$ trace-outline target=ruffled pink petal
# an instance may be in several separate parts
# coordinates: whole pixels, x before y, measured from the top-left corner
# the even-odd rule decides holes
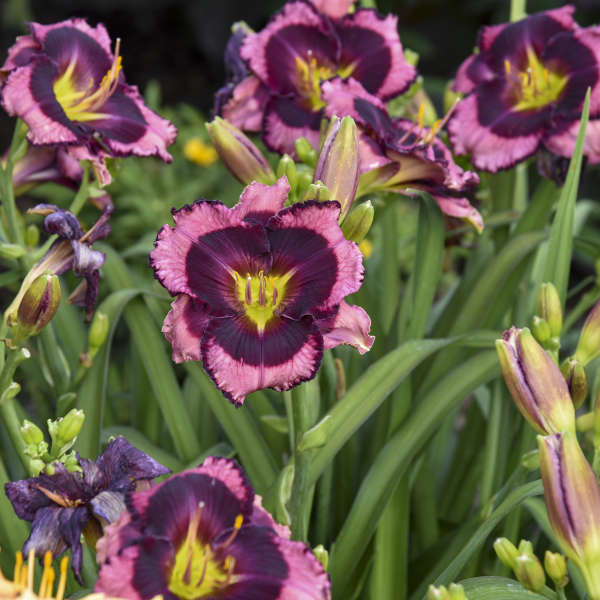
[[[361,175],[389,164],[393,161],[387,157],[386,157],[382,148],[378,142],[364,132],[360,132],[359,139],[360,171]]]
[[[254,492],[244,472],[236,461],[228,458],[208,456],[204,461],[197,469],[193,469],[186,472],[194,472],[207,475],[222,482],[232,493],[239,501],[244,513],[247,514],[251,510],[254,515]]]
[[[240,129],[247,131],[260,131],[262,124],[264,113],[264,109],[270,95],[268,90],[256,76],[249,76],[244,79],[234,88],[232,96],[223,107],[222,112],[222,116],[232,124]]]
[[[355,99],[360,98],[366,100],[381,110],[385,112],[385,105],[378,97],[371,94],[362,86],[360,82],[351,77],[346,80],[336,77],[321,84],[322,98],[327,104],[324,110],[326,115],[330,118],[334,116],[341,118],[347,116],[351,116],[359,125],[364,125],[365,123],[355,106]]]
[[[313,311],[326,311],[360,288],[364,274],[362,255],[356,244],[345,239],[344,235],[338,224],[339,212],[339,204],[335,202],[306,202],[286,208],[268,222],[269,236],[273,257],[273,269],[286,272],[293,268],[294,274],[290,282],[297,290],[298,300],[285,308],[285,314],[302,314],[303,307]]]
[[[469,223],[479,232],[483,231],[484,225],[482,217],[478,210],[473,207],[467,198],[463,197],[454,197],[433,189],[428,189],[423,185],[423,189],[429,193],[435,200],[443,213],[449,216],[459,218]]]
[[[29,35],[25,35],[23,36],[18,36],[14,45],[9,49],[7,58],[0,69],[0,75],[18,67],[26,65],[31,59],[40,49],[40,44]]]
[[[371,325],[371,321],[365,310],[358,306],[349,305],[343,300],[339,306],[338,312],[323,335],[324,339],[324,348],[329,349],[341,344],[349,344],[356,348],[360,354],[366,353],[372,346],[375,339],[374,336],[369,335]]]
[[[51,83],[52,79],[57,73],[56,68],[47,58],[41,57],[25,66],[17,68],[10,73],[2,89],[2,105],[9,115],[19,117],[25,122],[29,129],[27,137],[31,143],[36,145],[80,142],[87,137],[78,132],[74,124],[66,118],[64,112],[56,100]],[[45,93],[36,99],[32,92],[32,83],[38,90],[43,89]],[[39,76],[48,81],[47,85],[39,86],[36,82]],[[36,80],[32,79],[35,74]]]
[[[471,162],[479,169],[493,172],[510,167],[534,154],[538,148],[544,133],[543,129],[526,135],[511,137],[500,136],[493,133],[490,126],[480,126],[476,95],[472,94],[458,103],[448,125],[450,141],[456,154],[471,154]],[[502,114],[496,119],[500,121]]]
[[[462,62],[458,70],[454,81],[451,88],[455,91],[465,94],[470,92],[478,85],[484,82],[492,79],[496,76],[495,72],[490,69],[481,53],[477,53],[472,55]]]
[[[277,600],[329,600],[331,596],[331,586],[328,575],[310,549],[304,543],[288,540],[277,536],[274,540],[286,563],[289,571]]]
[[[224,395],[235,404],[242,405],[247,394],[270,386],[278,391],[287,390],[313,377],[319,368],[322,357],[323,338],[310,319],[296,321],[285,318],[274,318],[262,335],[243,317],[237,318],[213,319],[207,329],[203,339],[202,348],[203,366]]]
[[[253,511],[250,520],[250,524],[262,527],[266,527],[272,529],[279,536],[286,539],[290,539],[291,533],[289,527],[280,524],[275,521],[269,512],[264,509],[262,503],[262,497],[255,494]]]
[[[103,24],[99,23],[94,27],[89,26],[85,20],[80,18],[73,18],[64,21],[49,25],[43,25],[38,23],[32,22],[28,24],[29,29],[34,39],[38,41],[43,46],[46,40],[47,35],[52,31],[66,27],[71,27],[85,34],[94,40],[112,57],[111,41],[107,31]]]
[[[340,19],[345,15],[346,15],[356,0],[310,0],[317,10],[335,20]]]
[[[86,145],[70,145],[66,147],[69,154],[79,161],[86,160],[91,162],[96,180],[102,187],[109,185],[113,179],[106,163],[106,158],[109,158],[111,155],[105,151],[97,148],[93,150]]]
[[[552,134],[544,140],[544,146],[553,153],[557,155],[569,158],[573,155],[577,136],[581,124],[581,120],[575,120],[568,128],[557,133]],[[590,164],[596,164],[600,163],[600,119],[589,120],[586,129],[586,135],[584,143],[584,154],[587,158]]]
[[[106,596],[114,598],[125,598],[128,600],[143,600],[141,595],[133,584],[134,570],[139,557],[140,550],[138,546],[134,545],[126,548],[110,556],[110,562],[105,562],[100,569],[98,579],[94,588],[94,592],[107,594]]]
[[[346,16],[336,24],[336,30],[341,39],[342,47],[340,64],[345,65],[353,64],[352,77],[359,81],[368,92],[384,100],[388,100],[405,91],[416,78],[417,70],[405,60],[397,28],[397,16],[393,15],[384,16],[371,9],[360,9]]]
[[[179,363],[186,361],[197,361],[201,360],[200,346],[203,333],[210,319],[205,310],[191,297],[186,294],[182,294],[171,304],[171,308],[163,324],[162,331],[172,347],[172,358],[174,362]]]
[[[243,190],[240,198],[240,202],[232,208],[232,213],[241,220],[245,219],[258,222],[264,225],[270,217],[274,215],[282,209],[288,198],[290,187],[286,177],[282,176],[274,185],[267,185],[256,182],[252,183]]]

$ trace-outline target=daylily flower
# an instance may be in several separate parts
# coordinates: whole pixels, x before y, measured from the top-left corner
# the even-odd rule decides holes
[[[114,209],[108,197],[104,197],[107,203],[102,214],[96,223],[84,234],[77,218],[70,211],[61,209],[52,204],[40,204],[27,212],[44,215],[44,229],[51,234],[57,234],[59,239],[53,244],[41,260],[29,271],[22,284],[19,292],[5,313],[8,324],[12,325],[16,318],[16,312],[26,291],[39,276],[48,271],[60,276],[71,268],[76,275],[85,278],[69,297],[69,301],[79,306],[85,306],[87,319],[91,318],[98,291],[99,271],[105,260],[105,254],[92,248],[93,242],[106,237],[110,232],[108,221]]]
[[[105,537],[98,541],[98,557],[101,567],[95,590],[111,595],[121,595],[131,600],[147,600],[157,595],[170,600],[196,598],[283,600],[328,600],[330,596],[330,582],[320,563],[304,543],[289,540],[289,530],[275,523],[261,505],[260,498],[255,495],[244,474],[233,460],[208,457],[200,467],[177,474],[148,490],[133,493],[129,498],[127,510],[116,523],[107,528]]]
[[[390,118],[384,104],[376,97],[368,93],[353,80],[343,81],[338,77],[322,84],[323,97],[327,104],[325,111],[328,116],[350,115],[362,129],[359,136],[360,170],[361,174],[356,197],[375,191],[391,191],[414,196],[414,190],[422,190],[428,193],[435,199],[443,213],[449,216],[466,220],[478,230],[484,228],[480,213],[470,204],[469,198],[473,196],[480,177],[470,171],[464,171],[455,163],[449,150],[436,134],[443,122],[439,121],[433,128],[423,127],[422,114],[419,123],[402,118]]]
[[[362,308],[347,305],[344,298],[359,289],[363,276],[362,256],[356,244],[346,240],[337,222],[341,209],[337,202],[305,202],[284,208],[291,187],[283,176],[276,184],[269,186],[255,182],[245,189],[238,204],[232,210],[218,202],[200,201],[173,212],[175,227],[164,226],[159,233],[150,260],[156,276],[172,295],[178,296],[164,322],[163,331],[173,345],[173,361],[202,360],[205,369],[228,399],[240,405],[249,392],[268,387],[286,390],[314,376],[320,365],[323,349],[342,343],[353,344],[362,354],[372,346],[373,338],[368,335],[370,319]]]
[[[579,568],[585,579],[591,600],[600,600],[600,490],[594,472],[583,454],[573,433],[564,433],[545,437],[538,436],[540,466],[548,515],[553,531],[562,550]]]
[[[105,164],[105,157],[137,155],[142,156],[157,155],[167,162],[172,159],[165,148],[174,141],[176,133],[174,126],[147,108],[136,87],[126,84],[121,68],[118,39],[113,53],[109,36],[103,25],[91,27],[83,19],[72,19],[51,25],[29,24],[30,35],[19,37],[0,70],[5,80],[1,91],[2,105],[9,115],[20,117],[29,128],[28,139],[34,145],[64,145],[75,158],[93,160],[100,183],[110,183],[110,175]]]
[[[27,555],[32,549],[40,558],[48,551],[57,556],[70,546],[73,556],[72,569],[80,582],[82,551],[80,537],[83,532],[95,543],[101,528],[117,519],[125,508],[125,494],[135,489],[137,482],[147,482],[170,471],[130,444],[125,438],[119,437],[111,442],[95,462],[84,458],[78,458],[82,472],[71,472],[61,463],[54,463],[54,475],[42,474],[37,477],[5,484],[6,494],[18,516],[32,523],[31,533],[24,545],[23,552]]]
[[[517,407],[527,421],[539,432],[545,435],[566,431],[575,432],[575,412],[567,384],[555,362],[536,341],[527,328],[519,329],[514,327],[504,332],[503,338],[496,341],[496,346],[501,367],[507,386]]]
[[[450,139],[456,154],[471,154],[471,161],[477,168],[493,172],[513,166],[544,148],[559,156],[570,157],[574,149],[575,140],[587,88],[591,87],[590,122],[584,152],[591,163],[600,162],[600,145],[596,134],[599,123],[595,120],[600,116],[600,27],[579,28],[572,18],[574,6],[565,6],[559,9],[536,13],[518,22],[482,28],[479,37],[478,52],[464,61],[457,74],[453,89],[467,96],[458,104],[448,124]]]
[[[222,116],[239,128],[251,131],[261,131],[264,143],[273,151],[295,155],[294,141],[302,135],[317,149],[321,119],[326,102],[322,99],[321,83],[335,76],[354,79],[370,93],[383,100],[388,100],[404,92],[416,78],[416,69],[405,61],[401,44],[397,31],[397,17],[389,15],[385,17],[370,9],[358,9],[351,14],[346,14],[350,3],[346,1],[308,3],[301,0],[285,3],[281,11],[275,14],[266,28],[257,33],[247,32],[239,43],[241,58],[247,62],[249,73],[231,90],[231,96],[225,104],[220,94],[216,108]]]

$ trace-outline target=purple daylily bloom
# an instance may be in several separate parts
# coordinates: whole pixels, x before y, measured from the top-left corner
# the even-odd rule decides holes
[[[349,1],[339,1],[326,5],[332,10],[320,11],[326,3],[316,2],[293,1],[287,3],[271,20],[265,29],[257,33],[247,33],[243,38],[239,52],[248,65],[249,72],[233,89],[228,102],[222,103],[219,95],[217,108],[222,116],[241,129],[252,131],[261,131],[264,142],[271,150],[294,155],[294,140],[301,136],[307,137],[314,146],[318,147],[319,129],[325,103],[321,94],[321,83],[335,76],[351,78],[359,83],[370,93],[385,101],[403,93],[416,78],[416,69],[405,61],[401,44],[397,31],[397,17],[389,15],[384,17],[371,9],[359,9],[348,15]]]
[[[32,523],[31,533],[23,548],[25,554],[32,550],[41,558],[48,550],[56,557],[70,546],[73,556],[72,567],[77,579],[81,582],[80,576],[82,555],[80,538],[83,531],[93,534],[94,530],[116,521],[125,507],[125,495],[136,488],[136,482],[147,482],[170,471],[143,452],[132,446],[125,438],[119,437],[109,443],[104,453],[95,461],[79,457],[81,472],[71,472],[61,463],[54,463],[54,475],[42,474],[37,477],[5,484],[6,494],[18,516]]]
[[[590,121],[584,151],[591,163],[600,162],[600,142],[597,133],[600,115],[600,27],[579,28],[572,18],[573,5],[534,14],[518,22],[485,27],[480,32],[477,53],[465,60],[459,68],[453,90],[467,95],[457,106],[447,126],[454,151],[459,154],[470,154],[472,163],[479,169],[494,172],[511,167],[545,148],[562,157],[571,157],[587,88],[591,88]]]
[[[352,80],[344,81],[337,78],[323,84],[323,96],[328,105],[325,111],[328,116],[341,115],[350,115],[362,129],[359,138],[360,165],[361,173],[356,197],[378,190],[396,192],[411,195],[413,190],[422,190],[430,194],[436,201],[443,213],[451,217],[463,219],[471,224],[479,231],[484,227],[480,213],[469,203],[480,180],[476,173],[462,170],[454,161],[450,151],[436,134],[440,125],[429,128],[404,118],[390,118],[384,104],[376,97],[367,93],[362,87]]]
[[[34,145],[64,145],[75,158],[92,160],[100,181],[105,184],[110,182],[110,175],[105,164],[105,157],[137,155],[142,156],[157,155],[167,162],[172,159],[165,148],[175,140],[176,127],[146,107],[136,87],[126,84],[121,68],[118,40],[114,55],[108,33],[102,24],[92,28],[82,19],[71,19],[52,25],[29,24],[30,35],[18,38],[0,72],[4,81],[1,93],[2,105],[10,115],[22,118],[29,128],[28,139]]]
[[[105,537],[98,541],[98,557],[101,568],[95,591],[132,600],[148,600],[159,595],[166,600],[197,598],[239,600],[328,600],[330,596],[330,582],[321,565],[306,545],[289,539],[289,530],[275,523],[261,505],[260,498],[255,495],[244,474],[235,461],[229,459],[209,457],[198,467],[173,476],[148,490],[133,493],[128,499],[127,510],[117,522],[107,528]]]
[[[336,202],[308,202],[284,208],[290,187],[283,176],[276,184],[269,186],[254,182],[245,189],[238,204],[232,210],[218,202],[200,201],[173,212],[175,227],[164,226],[159,233],[150,260],[156,276],[172,295],[178,296],[164,322],[163,331],[173,347],[174,361],[202,360],[205,369],[226,397],[239,405],[249,392],[268,387],[286,390],[314,376],[320,365],[323,349],[342,343],[352,344],[363,353],[371,347],[374,338],[368,335],[370,320],[362,309],[345,305],[344,298],[360,288],[363,276],[362,256],[356,244],[345,239],[337,221],[341,206]]]

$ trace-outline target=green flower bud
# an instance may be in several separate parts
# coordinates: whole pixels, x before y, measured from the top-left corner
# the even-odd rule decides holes
[[[523,455],[521,459],[521,463],[523,467],[524,467],[529,471],[537,471],[539,468],[539,452],[537,449],[528,452]]]
[[[40,231],[38,227],[33,224],[29,224],[25,230],[25,243],[30,247],[34,247],[38,244],[40,237]]]
[[[587,378],[584,367],[581,363],[574,359],[570,358],[565,360],[561,365],[561,372],[567,383],[573,403],[576,409],[580,407],[584,401],[587,395],[588,387]]]
[[[535,338],[540,344],[544,345],[550,340],[551,336],[551,331],[550,326],[546,320],[536,315],[534,315],[532,319],[532,325],[531,330]]]
[[[358,184],[359,170],[359,155],[358,134],[356,125],[352,117],[346,116],[341,120],[335,116],[331,120],[315,168],[313,182],[322,181],[329,191],[330,198],[341,205],[340,222],[344,219],[354,200]]]
[[[58,277],[52,273],[46,272],[35,279],[25,292],[17,310],[14,332],[15,341],[19,343],[28,337],[39,333],[50,321],[59,307],[61,295],[60,283]]]
[[[544,559],[544,566],[547,573],[554,583],[559,588],[563,588],[568,584],[569,580],[567,566],[567,559],[564,555],[547,550]]]
[[[78,409],[72,409],[64,416],[54,421],[48,420],[48,428],[52,441],[52,456],[58,458],[72,447],[83,425],[85,419],[85,415],[83,411]]]
[[[517,579],[523,587],[534,592],[542,589],[545,584],[545,572],[539,560],[536,556],[522,554],[516,557],[513,570]]]
[[[278,179],[285,175],[292,191],[294,191],[296,187],[298,179],[297,176],[297,170],[296,165],[292,158],[288,154],[284,154],[281,158],[278,164],[277,171],[277,177]]]
[[[329,200],[330,198],[329,190],[327,188],[322,182],[318,181],[317,182],[309,185],[307,190],[303,198],[303,201],[314,200],[320,202]]]
[[[326,571],[328,567],[328,563],[329,557],[328,552],[322,544],[320,544],[314,548],[313,547],[313,552],[315,556],[319,561],[323,567],[324,570]]]
[[[342,230],[347,240],[359,243],[366,237],[371,227],[374,217],[374,208],[370,200],[368,200],[351,209],[352,210],[344,220],[342,224]]]
[[[89,350],[92,357],[93,357],[104,343],[107,337],[109,329],[109,320],[107,315],[99,311],[96,311],[89,329],[88,340]]]
[[[299,137],[295,142],[295,147],[296,153],[300,161],[312,167],[316,166],[317,158],[317,154],[311,143],[304,137]]]
[[[466,594],[462,585],[454,583],[451,583],[448,589],[451,600],[467,600]]]
[[[513,569],[515,560],[519,553],[515,545],[506,538],[497,538],[494,543],[493,547],[500,561],[508,568]]]
[[[217,116],[212,122],[206,124],[208,134],[219,156],[232,175],[245,185],[255,181],[265,184],[272,184],[276,181],[274,173],[262,153],[244,133],[227,121]]]
[[[451,596],[445,586],[441,586],[437,587],[430,585],[428,589],[427,596],[427,600],[451,600]]]
[[[549,325],[551,337],[560,337],[562,329],[562,323],[563,317],[562,310],[562,306],[558,292],[555,286],[551,283],[543,283],[540,287],[538,298],[538,310],[539,314]]]
[[[44,435],[41,429],[36,425],[28,420],[24,420],[22,425],[20,429],[21,436],[24,442],[29,445],[37,445],[44,440]]]
[[[29,470],[32,475],[36,478],[46,467],[46,463],[42,460],[37,458],[33,458],[29,460]]]
[[[522,539],[519,543],[518,550],[520,555],[534,556],[534,551],[532,542],[528,540]]]
[[[583,326],[582,330],[575,353],[573,357],[585,366],[595,358],[600,355],[600,302],[598,302],[589,313]]]

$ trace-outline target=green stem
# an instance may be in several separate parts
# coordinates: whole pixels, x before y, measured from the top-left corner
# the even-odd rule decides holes
[[[526,0],[511,0],[510,15],[510,21],[513,22],[520,20],[526,17]]]
[[[78,191],[69,208],[70,212],[76,215],[80,212],[89,196],[89,182],[90,166],[88,161],[82,161],[81,163],[83,171],[82,178]]]
[[[4,550],[12,555],[19,549],[26,538],[28,533],[28,529],[24,521],[18,518],[15,513],[10,502],[3,492],[0,496],[0,523],[2,523],[2,533],[6,535]],[[11,479],[0,456],[0,488],[4,491],[4,485],[12,480]]]
[[[8,225],[10,242],[23,246],[24,240],[19,221],[19,215],[15,200],[12,177],[15,155],[25,141],[25,125],[19,120],[17,120],[11,144],[9,156],[2,172],[0,198],[5,209]]]

